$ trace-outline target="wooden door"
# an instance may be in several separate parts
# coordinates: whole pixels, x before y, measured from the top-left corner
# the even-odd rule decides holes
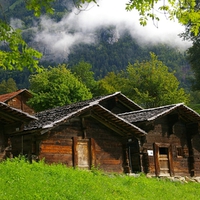
[[[82,169],[90,169],[91,167],[91,156],[90,139],[80,139],[74,138],[74,166]]]
[[[128,145],[128,151],[129,163],[130,169],[132,173],[140,172],[141,170],[140,155],[139,149],[139,145],[137,140],[133,140],[135,141],[128,142],[127,147]]]
[[[155,144],[154,145],[155,164],[155,168],[156,174],[158,176],[172,176],[173,174],[173,166],[172,155],[171,148],[170,144],[160,144],[157,143]]]
[[[159,147],[159,150],[158,159],[160,170],[159,168],[160,174],[158,175],[163,176],[170,176],[170,171],[169,160],[168,153],[169,149],[166,147]]]
[[[78,140],[77,143],[77,153],[78,161],[77,166],[80,168],[86,169],[90,169],[90,159],[89,144],[89,140],[85,140],[87,139],[83,140]]]

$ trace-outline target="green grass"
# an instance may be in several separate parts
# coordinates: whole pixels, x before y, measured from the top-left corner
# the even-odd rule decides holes
[[[24,160],[17,159],[10,160],[0,163],[0,199],[3,200],[47,200],[111,200],[147,200],[170,200],[174,199],[177,200],[182,199],[187,200],[200,199],[200,184],[192,182],[188,183],[172,182],[166,179],[150,178],[146,178],[143,174],[139,177],[132,177],[124,175],[109,174],[105,174],[95,169],[89,171],[67,168],[62,165],[47,165],[42,162],[30,164]]]

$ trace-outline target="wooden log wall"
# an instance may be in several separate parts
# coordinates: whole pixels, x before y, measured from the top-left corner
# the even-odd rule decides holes
[[[101,169],[105,171],[112,172],[117,172],[121,173],[125,170],[123,168],[124,160],[123,154],[124,156],[123,147],[123,138],[115,133],[111,130],[106,127],[95,120],[91,118],[85,120],[85,124],[87,128],[86,131],[86,136],[89,138],[93,138],[94,143],[93,145],[94,150],[93,154],[95,154],[95,164]]]
[[[1,154],[4,150],[5,146],[5,133],[4,126],[0,124],[0,152]]]
[[[39,159],[43,159],[44,158],[47,163],[62,163],[66,165],[67,166],[73,166],[73,138],[76,137],[81,137],[82,135],[82,131],[81,122],[79,118],[75,118],[66,123],[61,125],[49,132],[39,139],[40,141],[40,146]]]
[[[8,145],[7,139],[8,140],[5,134],[4,126],[2,125],[0,125],[0,161],[2,161],[5,157],[5,149]]]
[[[18,157],[16,156],[23,155],[27,157],[27,158],[31,159],[31,156],[36,154],[36,152],[32,150],[35,150],[34,145],[33,147],[34,143],[33,141],[34,136],[32,135],[21,135],[19,136],[15,136],[10,138],[11,140],[12,148],[12,152],[13,156]]]
[[[20,95],[19,95],[14,98],[8,101],[7,104],[10,106],[23,111],[30,114],[34,114],[35,113],[33,109],[29,107],[26,103],[27,99],[24,97]]]
[[[155,122],[154,123],[154,129],[148,132],[148,134],[146,137],[146,142],[144,143],[143,148],[145,152],[151,150],[153,153],[154,149],[153,145],[154,143],[165,144],[169,144],[171,149],[172,153],[173,171],[174,175],[180,175],[189,176],[190,174],[188,164],[189,153],[188,152],[188,143],[186,133],[186,129],[185,125],[181,122],[180,121],[174,124],[173,129],[171,134],[171,132],[167,117],[165,117]],[[146,157],[143,162],[144,168],[148,168],[149,173],[152,175],[156,175],[156,170],[155,172],[156,167],[155,164],[156,160],[155,159],[155,155],[149,155],[148,158],[148,162]]]
[[[83,125],[83,120],[80,118],[74,118],[68,122],[47,133],[39,139],[40,143],[39,147],[40,149],[39,154],[39,158],[41,159],[45,158],[45,161],[49,163],[62,163],[68,166],[74,166],[78,165],[77,159],[83,159],[79,156],[82,156],[84,159],[84,155],[80,155],[81,152],[77,152],[81,148],[73,145],[81,144],[81,138],[83,142],[89,139],[88,142],[89,145],[88,150],[89,154],[90,164],[101,169],[105,171],[112,172],[118,172],[123,173],[123,167],[124,161],[123,155],[122,138],[112,131],[92,118],[84,118],[84,128]]]
[[[192,139],[193,152],[194,156],[194,176],[200,176],[200,135],[198,134],[197,134],[193,136]]]

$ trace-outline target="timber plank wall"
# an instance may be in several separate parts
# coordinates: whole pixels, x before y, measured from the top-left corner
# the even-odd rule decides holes
[[[196,134],[192,139],[193,150],[194,158],[194,172],[195,174],[193,175],[197,176],[200,176],[200,138],[199,134]]]
[[[72,119],[64,124],[63,124],[43,135],[44,136],[37,137],[36,142],[38,145],[38,151],[39,159],[45,158],[45,162],[50,163],[62,163],[67,166],[76,167],[78,164],[76,160],[76,154],[81,154],[84,152],[74,152],[79,150],[75,147],[77,140],[82,140],[90,139],[88,145],[89,158],[90,168],[93,164],[93,166],[97,167],[105,171],[112,172],[116,172],[123,173],[123,159],[123,146],[122,141],[124,141],[121,136],[119,136],[111,130],[92,118],[85,118],[84,127],[83,126],[81,118],[77,117]]]
[[[17,109],[21,110],[30,114],[34,114],[35,113],[34,110],[27,105],[26,101],[28,101],[28,99],[22,95],[17,95],[17,96],[13,98],[6,102],[8,105]]]
[[[146,141],[143,146],[143,149],[147,150],[151,150],[155,152],[154,145],[155,143],[164,144],[169,144],[171,148],[172,154],[172,158],[171,162],[173,162],[173,175],[190,176],[189,165],[188,161],[189,159],[188,141],[186,135],[186,128],[184,124],[180,122],[180,121],[174,124],[173,129],[173,133],[170,133],[170,127],[168,123],[167,117],[163,117],[165,118],[160,119],[155,122],[154,123],[154,129],[148,132],[148,134],[146,137]],[[151,155],[153,156],[148,156],[148,161],[146,158],[143,164],[145,169],[145,167],[149,169],[148,172],[153,175],[156,175],[156,170],[155,172],[156,166],[155,155]],[[199,155],[199,151],[197,154]]]

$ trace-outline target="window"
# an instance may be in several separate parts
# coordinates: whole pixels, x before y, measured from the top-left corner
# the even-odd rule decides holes
[[[167,155],[168,153],[168,148],[163,147],[159,147],[159,154],[162,155]]]
[[[177,157],[181,157],[182,158],[184,153],[183,150],[183,148],[181,147],[176,147],[177,153]]]

